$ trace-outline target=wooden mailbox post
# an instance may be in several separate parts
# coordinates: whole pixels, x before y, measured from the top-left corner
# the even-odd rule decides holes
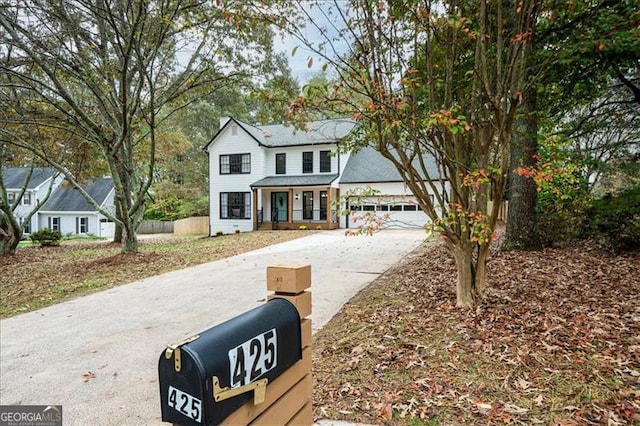
[[[312,335],[311,320],[307,317],[311,316],[311,294],[308,290],[311,285],[311,265],[278,265],[267,267],[267,289],[270,293],[268,299],[277,298],[285,298],[295,305],[300,315],[301,323],[302,359],[295,364],[275,380],[267,385],[265,398],[264,402],[256,405],[251,401],[242,406],[223,421],[222,425],[304,425],[309,426],[313,424],[312,405],[312,381],[311,370],[312,362],[311,345]]]

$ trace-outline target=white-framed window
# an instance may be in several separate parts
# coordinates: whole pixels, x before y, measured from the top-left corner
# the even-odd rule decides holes
[[[12,205],[15,201],[15,193],[13,192],[8,192],[7,194],[7,198],[9,205]]]
[[[32,200],[31,193],[27,192],[26,191],[23,197],[23,205],[31,205]]]
[[[89,222],[88,217],[76,217],[76,234],[86,234],[88,233],[89,225],[88,227]]]
[[[251,219],[251,192],[222,192],[220,195],[220,219]]]
[[[48,228],[52,230],[60,231],[60,217],[49,217],[48,220]]]
[[[30,222],[27,222],[23,224],[23,233],[26,234],[30,234]],[[22,224],[24,220],[23,216],[18,218],[18,223]]]

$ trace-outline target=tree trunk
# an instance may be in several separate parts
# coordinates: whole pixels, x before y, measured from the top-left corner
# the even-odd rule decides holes
[[[446,244],[454,256],[457,272],[457,285],[456,290],[457,298],[456,307],[471,307],[475,305],[484,292],[486,287],[486,279],[487,263],[489,251],[489,245],[483,245],[479,246],[475,243],[468,243],[457,246],[450,243]],[[473,255],[476,249],[478,249],[477,255]]]
[[[0,221],[0,256],[7,256],[14,255],[16,251],[18,245],[23,235],[21,229],[16,229],[10,221],[4,219]]]
[[[475,285],[477,294],[480,296],[484,295],[486,288],[487,262],[489,257],[489,252],[490,244],[484,244],[479,247],[478,254],[476,261]]]
[[[456,306],[461,307],[470,307],[475,304],[477,295],[473,259],[472,249],[465,247],[454,247],[453,252],[457,270],[457,299]]]
[[[138,250],[138,242],[137,237],[135,231],[131,231],[125,226],[122,233],[121,253],[136,253]]]
[[[122,243],[123,231],[123,227],[117,221],[115,224],[115,228],[113,242],[116,243]],[[116,203],[115,208],[115,215],[118,220],[122,220],[122,216],[119,205],[120,204]]]
[[[136,231],[139,223],[136,219],[138,215],[125,214],[121,215],[122,228],[121,237],[121,253],[136,253],[138,249],[138,244]],[[116,196],[116,202],[119,206],[120,212],[127,212],[128,210],[126,206],[127,201]]]
[[[525,92],[522,107],[522,118],[517,120],[515,135],[511,148],[508,198],[509,204],[505,238],[502,249],[507,251],[514,250],[539,250],[543,247],[537,228],[537,216],[536,212],[537,196],[537,189],[535,181],[531,177],[521,176],[515,171],[519,168],[532,169],[536,164],[536,156],[538,149],[537,135],[536,102],[535,86]]]

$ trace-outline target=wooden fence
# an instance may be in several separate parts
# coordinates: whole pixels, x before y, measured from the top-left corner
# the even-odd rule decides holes
[[[137,234],[145,234],[168,233],[174,233],[174,222],[170,221],[151,221],[143,220],[140,224],[137,230]]]
[[[179,220],[173,222],[173,233],[176,235],[209,235],[209,216],[201,216],[199,217],[191,217]]]
[[[311,305],[311,293],[307,290],[311,285],[311,265],[291,265],[289,266],[268,266],[267,271],[267,290],[273,292],[267,299],[278,297],[287,299],[295,305],[300,315],[301,321],[301,331],[302,359],[287,370],[275,380],[267,385],[265,399],[263,403],[256,405],[251,400],[235,411],[221,423],[225,425],[313,425],[312,404],[312,381],[311,370],[312,364],[311,343],[312,335],[310,315],[312,310]]]

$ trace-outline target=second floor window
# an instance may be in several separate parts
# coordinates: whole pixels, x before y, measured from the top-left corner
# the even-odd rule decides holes
[[[331,162],[330,151],[320,151],[320,172],[331,172]]]
[[[249,174],[251,171],[251,163],[250,154],[249,153],[245,154],[238,154],[220,155],[220,174]]]
[[[303,152],[303,168],[302,172],[305,173],[313,173],[313,152]]]
[[[7,195],[7,200],[10,205],[12,205],[15,201],[15,193],[11,192],[8,192]]]
[[[31,193],[28,193],[28,192],[24,194],[23,199],[23,205],[31,205]]]
[[[276,174],[286,174],[286,154],[284,153],[277,153],[275,158],[276,162]]]

